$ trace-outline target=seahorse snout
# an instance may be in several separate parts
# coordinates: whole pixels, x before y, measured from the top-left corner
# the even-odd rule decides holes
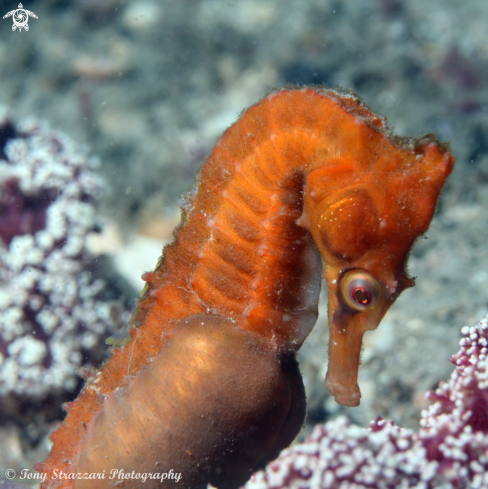
[[[361,396],[359,388],[357,384],[350,386],[345,386],[339,383],[334,383],[327,378],[325,382],[325,387],[328,393],[332,395],[337,403],[347,407],[355,407],[359,406]]]

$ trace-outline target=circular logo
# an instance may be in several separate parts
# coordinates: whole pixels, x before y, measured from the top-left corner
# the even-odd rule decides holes
[[[16,9],[13,15],[13,19],[14,25],[18,28],[24,28],[27,26],[28,20],[28,16],[27,12],[23,9]]]

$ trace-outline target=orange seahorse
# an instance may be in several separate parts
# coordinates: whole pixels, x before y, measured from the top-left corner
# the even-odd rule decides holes
[[[67,416],[61,428],[52,435],[54,444],[50,457],[36,467],[48,477],[42,488],[177,487],[205,488],[208,482],[220,488],[235,488],[292,441],[303,424],[305,400],[304,389],[294,356],[316,322],[322,274],[328,287],[330,343],[326,388],[341,405],[358,406],[360,397],[357,377],[363,333],[377,327],[384,314],[404,289],[415,284],[405,271],[407,256],[416,238],[428,229],[440,191],[455,162],[447,147],[428,135],[419,140],[394,137],[382,119],[369,111],[354,95],[329,89],[307,88],[277,90],[246,111],[235,124],[226,131],[203,166],[192,191],[186,196],[181,225],[176,229],[174,242],[165,248],[154,272],[144,274],[146,285],[134,317],[129,343],[113,351],[112,358],[88,380],[78,399],[66,406]],[[91,473],[105,474],[102,480],[75,479]],[[143,484],[137,475],[146,473],[154,476]],[[125,471],[132,478],[122,479],[112,469]],[[170,478],[181,472],[181,481]]]

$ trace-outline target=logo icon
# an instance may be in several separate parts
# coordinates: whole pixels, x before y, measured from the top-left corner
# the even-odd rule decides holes
[[[28,21],[29,17],[38,18],[34,13],[28,10],[24,9],[22,3],[19,3],[18,8],[9,12],[3,16],[3,19],[13,16],[13,23],[12,30],[14,31],[18,28],[20,33],[23,27],[27,31],[29,30]]]

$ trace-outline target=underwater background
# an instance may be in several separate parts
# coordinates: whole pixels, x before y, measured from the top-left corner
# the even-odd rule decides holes
[[[443,191],[437,213],[425,239],[420,239],[412,251],[408,270],[418,283],[400,296],[376,331],[366,334],[359,380],[362,397],[360,408],[342,408],[326,393],[323,383],[327,366],[326,297],[321,300],[319,321],[298,355],[309,401],[305,435],[316,424],[344,414],[363,427],[379,415],[405,427],[417,427],[420,410],[426,406],[424,394],[453,372],[449,357],[457,351],[461,326],[474,324],[488,311],[488,4],[479,0],[456,1],[384,0],[365,1],[221,0],[27,0],[22,7],[37,15],[28,19],[29,30],[12,30],[12,16],[0,21],[0,481],[7,468],[21,470],[46,457],[50,446],[48,436],[63,418],[61,403],[73,399],[82,385],[77,374],[80,365],[99,365],[108,349],[103,340],[127,323],[142,285],[140,274],[153,268],[179,217],[178,201],[193,182],[194,175],[224,130],[246,109],[273,88],[288,84],[340,86],[353,89],[375,113],[385,116],[395,132],[406,137],[435,133],[442,142],[449,142],[458,162]],[[50,241],[36,242],[33,234],[57,223],[64,229]],[[18,1],[0,1],[0,17],[18,8]],[[59,247],[65,254],[54,263],[43,260]],[[26,154],[32,156],[32,166],[15,166]],[[20,187],[11,186],[12,175],[25,179]]]

